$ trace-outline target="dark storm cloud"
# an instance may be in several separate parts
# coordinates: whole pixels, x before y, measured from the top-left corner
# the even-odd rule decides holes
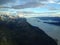
[[[14,0],[0,0],[0,5],[5,4],[10,2],[14,2]]]

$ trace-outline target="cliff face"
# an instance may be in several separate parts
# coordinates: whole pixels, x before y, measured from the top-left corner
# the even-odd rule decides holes
[[[38,27],[35,27],[29,24],[26,20],[25,18],[21,18],[15,21],[18,21],[18,22],[13,23],[13,22],[9,22],[9,23],[7,23],[5,22],[0,24],[0,45],[57,45],[57,43],[55,42],[56,41],[47,35],[45,32],[40,29]],[[19,20],[19,21],[18,20]]]

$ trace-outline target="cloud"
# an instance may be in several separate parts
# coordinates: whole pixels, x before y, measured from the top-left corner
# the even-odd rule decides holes
[[[28,14],[29,13],[30,14],[35,12],[29,11],[15,11],[18,13],[23,13]]]
[[[3,0],[5,1],[1,0],[0,1],[0,6],[2,4],[10,3],[14,2],[15,6],[18,2],[20,4],[21,3],[25,3],[32,2],[36,2],[40,3],[38,2],[43,3],[56,3],[60,2],[60,0]],[[16,3],[16,4],[15,5],[15,3]],[[7,4],[7,5],[8,5],[9,4]]]
[[[22,1],[34,2],[35,1],[36,2],[37,1],[41,2],[42,1],[48,1],[46,0],[19,0]]]
[[[48,0],[40,2],[42,3],[49,4],[49,3],[52,4],[52,3],[55,4],[60,4],[60,0]]]
[[[44,7],[48,6],[49,3],[53,3],[60,4],[60,3],[56,3],[59,2],[60,2],[59,0],[6,0],[2,1],[4,0],[0,0],[0,5],[4,4],[5,6],[5,8],[11,8],[18,9],[31,8],[40,7]],[[50,8],[52,9],[50,10],[56,10],[54,9]],[[7,5],[7,3],[8,3],[8,4]],[[8,7],[9,6],[11,7]]]
[[[58,10],[58,9],[54,7],[50,7],[47,9],[52,10]]]
[[[0,5],[5,4],[10,2],[14,2],[14,0],[0,0]]]
[[[55,3],[55,0],[48,0],[49,3]]]
[[[26,2],[24,3],[33,2],[37,2],[48,1],[46,0],[3,0],[5,1],[1,0],[0,1],[0,6],[2,4],[9,3],[16,2],[14,3],[19,3],[19,2],[21,3]]]
[[[60,2],[58,3],[56,4],[60,4]]]
[[[25,1],[25,3],[20,5],[21,4],[17,5],[11,7],[15,9],[20,9],[29,8],[42,7],[48,6],[48,4],[54,3],[55,4],[59,4],[57,3],[59,0],[18,0],[24,2]],[[50,10],[54,10],[56,9],[52,9]]]
[[[60,4],[60,0],[48,0],[48,3]]]
[[[30,8],[41,7],[45,6],[46,5],[40,2],[28,2],[27,3],[20,5],[16,5],[11,7],[15,9],[19,9]]]
[[[47,1],[45,0],[0,0],[0,5],[8,3],[16,2],[14,3],[18,2],[17,3],[21,2],[19,3],[23,2],[27,2],[25,3],[30,2],[34,2],[38,1],[36,2]]]
[[[0,6],[0,8],[10,8],[12,7],[4,6]]]

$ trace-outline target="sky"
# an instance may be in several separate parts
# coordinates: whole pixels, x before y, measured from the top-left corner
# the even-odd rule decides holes
[[[18,11],[27,12],[31,12],[40,13],[51,12],[55,12],[59,13],[60,11],[60,0],[0,0],[0,11],[5,11],[14,12]]]

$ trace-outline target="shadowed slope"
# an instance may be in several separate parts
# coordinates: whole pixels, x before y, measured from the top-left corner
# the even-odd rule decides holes
[[[15,20],[18,21],[14,23],[12,22],[6,23],[2,23],[0,26],[0,45],[57,45],[57,44],[54,39],[53,39],[50,37],[43,31],[37,27],[35,27],[31,25],[27,22],[25,18],[20,18],[19,21]],[[2,40],[4,41],[1,41]],[[3,43],[5,44],[2,44]]]

